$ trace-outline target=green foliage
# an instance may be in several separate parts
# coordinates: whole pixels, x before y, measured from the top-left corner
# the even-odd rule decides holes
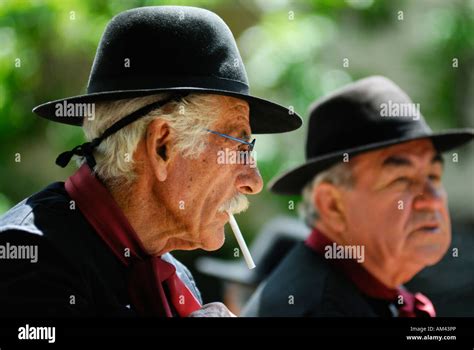
[[[111,1],[82,0],[0,1],[0,213],[6,211],[8,207],[53,181],[62,180],[75,168],[60,169],[54,165],[56,155],[82,141],[83,137],[80,128],[52,123],[34,116],[31,110],[35,105],[51,100],[84,93],[91,64],[102,32],[108,20],[118,12],[138,6],[172,4],[200,6],[215,11],[228,23],[237,38],[248,72],[253,94],[272,99],[295,109],[304,115],[308,106],[317,98],[355,79],[374,74],[387,75],[405,88],[421,108],[428,121],[437,127],[473,125],[469,115],[474,63],[474,1],[390,1],[376,0],[246,1],[204,0],[170,1],[143,0]],[[293,133],[259,137],[257,144],[261,172],[265,181],[304,160],[305,127]],[[295,215],[287,209],[290,198],[278,197],[266,193],[252,200],[251,210],[240,218],[244,233],[254,235],[268,219],[279,213]],[[459,68],[452,67],[453,58],[458,58]],[[344,58],[349,59],[349,67],[342,66]],[[14,162],[17,154],[21,154],[21,162]],[[403,10],[403,20],[398,19]]]

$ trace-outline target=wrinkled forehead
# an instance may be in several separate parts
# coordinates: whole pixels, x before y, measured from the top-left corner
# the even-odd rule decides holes
[[[221,112],[225,115],[229,114],[235,117],[245,118],[248,122],[249,118],[249,104],[244,100],[233,97],[225,96],[219,96],[219,104]]]
[[[422,140],[417,140],[403,143],[385,148],[379,151],[379,153],[376,158],[378,162],[382,165],[385,160],[389,157],[394,156],[398,156],[410,158],[414,160],[422,161],[427,159],[431,160],[437,153],[432,141],[429,139],[420,139]]]
[[[365,153],[355,156],[352,160],[352,165],[355,173],[361,174],[370,172],[378,174],[387,171],[391,171],[396,168],[407,167],[414,167],[425,166],[437,163],[442,163],[441,155],[437,152],[431,140],[429,139],[423,139],[403,143]]]
[[[218,129],[220,132],[229,133],[237,131],[238,132],[244,132],[249,135],[251,133],[249,121],[249,112],[250,112],[248,103],[244,100],[232,97],[224,96],[218,96],[217,102],[219,107],[219,116],[213,124],[213,127]]]

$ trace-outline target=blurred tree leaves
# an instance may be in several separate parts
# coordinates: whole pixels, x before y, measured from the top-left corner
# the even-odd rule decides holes
[[[62,180],[72,172],[74,165],[64,170],[54,166],[55,156],[83,140],[80,128],[48,122],[33,115],[31,109],[37,104],[60,98],[84,93],[89,72],[102,31],[110,18],[121,11],[138,6],[159,5],[189,5],[207,8],[221,15],[234,32],[247,69],[253,94],[290,106],[304,116],[307,108],[314,100],[355,79],[374,74],[386,75],[402,86],[419,104],[429,123],[440,127],[472,125],[474,70],[474,1],[462,0],[444,1],[440,0],[400,1],[376,0],[310,0],[306,1],[270,0],[239,1],[215,0],[158,1],[154,0],[20,0],[14,1],[0,0],[0,140],[0,213],[7,211],[8,207],[53,181]],[[304,161],[304,144],[306,128],[292,133],[259,137],[257,148],[260,169],[265,182],[283,171]],[[266,191],[252,199],[251,210],[239,218],[244,232],[253,236],[263,225],[263,221],[279,213],[296,215],[296,210],[288,210],[288,201],[298,199],[274,196]],[[227,246],[220,254],[229,255],[231,248]],[[460,66],[453,68],[452,59],[457,58]],[[349,67],[343,67],[343,59],[348,59]],[[17,154],[21,154],[21,162],[14,162]],[[403,20],[398,19],[402,10]]]

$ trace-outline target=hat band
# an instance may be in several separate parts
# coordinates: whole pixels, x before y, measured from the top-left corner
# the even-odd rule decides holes
[[[236,93],[249,95],[249,85],[240,81],[216,77],[201,76],[181,77],[172,77],[148,75],[131,75],[129,76],[108,77],[104,76],[102,77],[94,76],[90,79],[87,91],[88,93],[111,92],[133,90],[171,89],[184,89],[188,88],[199,89],[222,90]]]

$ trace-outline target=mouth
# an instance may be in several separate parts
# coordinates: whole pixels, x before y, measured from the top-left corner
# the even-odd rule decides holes
[[[223,222],[225,224],[229,221],[229,217],[227,213],[228,212],[222,212],[218,211],[217,214],[218,220]]]
[[[428,222],[430,223],[425,223],[421,225],[420,225],[413,231],[420,231],[426,233],[432,234],[440,232],[441,229],[441,225],[437,222]]]

